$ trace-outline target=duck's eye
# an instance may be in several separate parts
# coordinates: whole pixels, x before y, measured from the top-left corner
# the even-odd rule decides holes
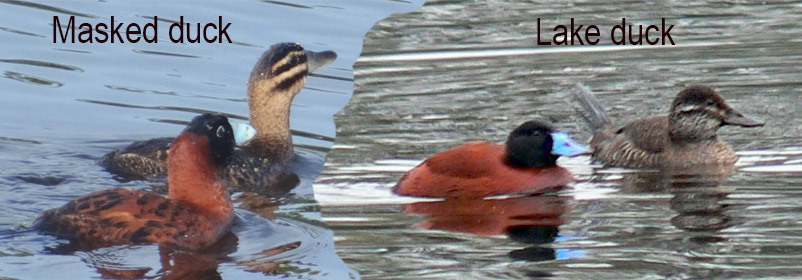
[[[534,131],[530,134],[533,136],[540,136],[541,134],[541,132],[539,131]]]
[[[706,106],[715,106],[716,104],[714,100],[707,100],[706,102]]]
[[[222,126],[219,126],[216,132],[216,136],[220,138],[223,138],[225,133],[226,133],[226,129]]]

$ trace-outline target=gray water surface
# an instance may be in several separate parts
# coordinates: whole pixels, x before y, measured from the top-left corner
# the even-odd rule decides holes
[[[379,23],[367,34],[363,55],[355,65],[355,95],[347,107],[336,116],[338,136],[314,189],[326,222],[333,227],[338,254],[367,279],[667,279],[802,277],[802,206],[802,100],[802,4],[790,1],[748,2],[544,1],[429,1],[420,11],[393,16]],[[579,181],[566,190],[544,197],[505,198],[475,203],[458,204],[397,197],[389,191],[401,174],[436,152],[473,140],[502,141],[510,130],[524,121],[540,117],[586,141],[591,136],[573,108],[569,93],[576,83],[582,83],[593,89],[615,122],[623,123],[648,115],[666,113],[675,94],[689,84],[707,84],[718,88],[729,104],[744,114],[766,122],[763,128],[723,127],[718,135],[742,155],[736,171],[727,177],[672,176],[658,173],[601,167],[586,157],[560,159],[560,164],[573,172]],[[617,47],[604,40],[597,46],[537,46],[536,18],[543,27],[569,23],[571,17],[582,23],[603,26],[601,39],[610,37],[606,30],[626,16],[628,24],[659,24],[662,17],[675,26],[671,32],[677,46]]]
[[[376,21],[392,13],[415,10],[423,3],[395,1],[173,1],[169,2],[111,1],[90,2],[82,1],[0,1],[0,98],[0,193],[0,277],[4,279],[88,279],[92,278],[233,279],[285,278],[294,279],[359,279],[359,273],[349,268],[334,252],[332,233],[321,220],[318,205],[314,199],[311,184],[320,171],[335,134],[332,118],[350,99],[353,86],[352,65],[360,53],[364,34]],[[119,246],[89,251],[59,251],[66,241],[28,229],[42,211],[60,206],[80,195],[105,188],[124,187],[163,190],[163,186],[140,181],[120,182],[95,163],[97,157],[137,140],[176,136],[193,117],[204,112],[223,113],[236,120],[247,121],[246,85],[251,69],[261,54],[273,44],[286,41],[296,42],[313,51],[332,50],[338,54],[338,60],[309,77],[307,85],[293,103],[291,120],[302,182],[289,197],[279,200],[261,195],[236,194],[238,220],[230,235],[218,247],[199,253],[176,252],[165,257],[157,245]],[[159,43],[113,44],[53,44],[53,16],[66,20],[74,15],[77,22],[108,23],[113,15],[116,22],[145,24],[159,18]],[[217,22],[219,16],[232,25],[227,29],[233,44],[175,44],[168,41],[168,25],[182,17],[189,22]]]

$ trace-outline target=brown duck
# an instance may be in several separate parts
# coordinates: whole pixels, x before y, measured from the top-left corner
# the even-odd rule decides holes
[[[298,178],[290,168],[294,153],[290,128],[290,109],[293,98],[298,94],[305,84],[307,74],[330,63],[336,59],[336,54],[331,51],[315,52],[305,51],[303,47],[294,43],[279,43],[267,50],[255,65],[248,81],[248,98],[250,117],[250,122],[256,129],[256,135],[236,150],[230,162],[224,170],[224,178],[239,187],[258,192],[271,192],[271,188],[277,186],[293,188],[298,182]],[[167,158],[173,138],[158,138],[134,143],[125,148],[107,154],[97,161],[112,173],[135,179],[162,179],[167,173]]]
[[[228,232],[234,218],[232,202],[225,183],[220,177],[233,152],[234,144],[232,129],[226,117],[206,114],[194,118],[184,131],[173,141],[167,165],[169,189],[167,198],[149,191],[118,188],[98,191],[76,198],[62,207],[46,211],[36,222],[36,227],[46,232],[78,243],[80,248],[91,248],[124,244],[159,243],[195,249],[213,244]]]
[[[673,101],[668,116],[655,116],[639,119],[624,126],[613,126],[602,106],[584,86],[578,85],[573,92],[574,97],[584,109],[582,115],[594,131],[594,135],[591,144],[594,159],[598,160],[609,166],[636,168],[688,168],[696,166],[709,166],[732,167],[739,158],[728,144],[718,139],[717,130],[724,125],[735,125],[745,127],[757,127],[765,124],[746,117],[728,105],[715,89],[702,85],[690,86],[680,92]]]

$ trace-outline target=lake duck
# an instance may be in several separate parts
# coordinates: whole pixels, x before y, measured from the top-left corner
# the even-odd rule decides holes
[[[215,243],[228,232],[234,218],[232,202],[227,189],[227,184],[220,177],[234,150],[233,130],[225,116],[206,114],[194,118],[179,136],[173,141],[167,163],[169,188],[167,198],[150,191],[121,188],[102,190],[78,197],[62,207],[45,211],[35,224],[42,231],[79,243],[81,248],[91,248],[127,244],[161,243],[192,249],[202,248]]]
[[[294,43],[279,43],[267,50],[255,65],[248,81],[248,100],[251,124],[255,127],[255,135],[236,150],[228,166],[224,171],[224,177],[236,186],[258,188],[269,188],[275,185],[294,185],[298,183],[298,178],[290,169],[290,164],[294,156],[290,126],[290,108],[293,99],[304,86],[307,74],[328,64],[336,59],[336,53],[329,51],[317,52],[305,51],[302,46]],[[111,152],[99,159],[99,163],[112,173],[128,178],[149,180],[162,178],[167,174],[166,162],[170,149],[171,138],[159,138],[151,140],[136,142],[125,148]]]
[[[717,138],[717,130],[724,125],[734,125],[744,127],[755,127],[764,125],[764,123],[746,117],[728,105],[715,89],[702,85],[689,86],[680,92],[673,101],[668,115],[653,116],[636,120],[624,126],[613,126],[601,105],[586,87],[578,85],[572,93],[583,109],[581,114],[594,132],[591,144],[593,158],[609,166],[632,168],[662,168],[685,169],[692,167],[717,167],[728,168],[734,165],[738,157],[730,146]]]
[[[587,148],[572,139],[567,133],[556,131],[550,124],[540,121],[528,121],[519,126],[510,133],[505,145],[494,144],[485,142],[470,142],[436,154],[405,174],[393,188],[394,193],[407,196],[451,198],[472,198],[506,194],[537,193],[559,188],[575,180],[569,171],[555,164],[559,156],[576,156],[587,152]]]

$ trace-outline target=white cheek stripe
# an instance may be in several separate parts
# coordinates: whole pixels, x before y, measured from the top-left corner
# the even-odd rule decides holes
[[[679,112],[683,112],[683,113],[697,110],[704,109],[699,106],[695,105],[684,105],[686,106],[679,107]]]

